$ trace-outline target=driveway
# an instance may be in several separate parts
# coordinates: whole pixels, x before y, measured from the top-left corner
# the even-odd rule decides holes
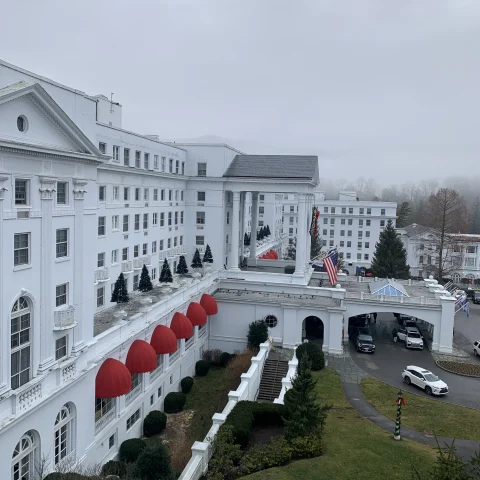
[[[408,365],[416,365],[432,371],[449,385],[449,394],[441,397],[432,397],[438,400],[462,405],[480,410],[480,379],[465,377],[449,373],[438,367],[429,351],[426,347],[421,351],[406,349],[403,342],[393,343],[391,331],[397,324],[393,314],[378,314],[377,323],[371,325],[373,334],[376,344],[376,354],[357,353],[352,341],[350,344],[350,353],[353,360],[358,366],[370,375],[389,384],[413,393],[424,394],[418,387],[406,385],[401,376],[403,369]]]

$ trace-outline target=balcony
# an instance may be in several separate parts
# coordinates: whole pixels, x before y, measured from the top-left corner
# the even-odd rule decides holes
[[[96,419],[95,426],[95,434],[97,434],[116,417],[116,408],[114,405],[112,408],[97,420]]]
[[[77,324],[75,320],[75,310],[73,306],[69,306],[63,309],[54,311],[54,325],[53,330],[56,331],[69,329],[75,327]]]
[[[133,259],[133,269],[135,270],[142,269],[144,265],[149,266],[151,265],[151,255],[147,255],[142,257],[136,258]]]
[[[108,268],[104,267],[103,268],[97,269],[94,273],[94,284],[96,284],[110,280]]]
[[[125,404],[126,406],[130,404],[135,398],[139,396],[142,390],[142,383],[138,384],[138,385],[125,395]]]
[[[178,246],[171,248],[168,249],[159,253],[159,261],[163,261],[167,258],[173,258],[173,257],[186,254],[186,248],[182,245],[183,246]]]
[[[132,260],[127,260],[122,262],[122,273],[131,273],[133,270],[133,264]]]
[[[13,407],[13,413],[18,414],[26,411],[36,404],[41,401],[42,397],[42,380],[41,378],[35,379],[23,386],[18,389],[13,391],[14,402]]]

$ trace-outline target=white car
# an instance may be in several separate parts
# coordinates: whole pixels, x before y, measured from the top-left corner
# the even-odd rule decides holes
[[[480,356],[480,341],[475,341],[473,345],[474,353],[475,356]]]
[[[407,385],[415,385],[425,390],[428,395],[444,395],[448,393],[448,385],[431,372],[423,368],[416,366],[407,366],[402,373],[402,377]]]

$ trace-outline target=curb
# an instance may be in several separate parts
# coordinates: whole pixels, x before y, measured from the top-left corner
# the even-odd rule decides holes
[[[440,365],[439,362],[443,360],[435,360],[436,365],[443,370],[453,374],[465,377],[472,378],[480,378],[480,375],[472,375],[460,373],[446,368]],[[455,362],[458,363],[463,363],[461,362]]]

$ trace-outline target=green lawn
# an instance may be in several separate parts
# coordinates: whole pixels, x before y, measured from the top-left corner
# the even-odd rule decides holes
[[[426,431],[442,436],[476,440],[480,439],[480,411],[443,402],[434,400],[424,394],[419,390],[420,396],[404,392],[406,406],[402,410],[402,425],[421,432]],[[395,400],[397,396],[398,388],[390,386],[371,377],[365,377],[361,383],[362,391],[370,403],[379,411],[390,419],[395,420],[396,414],[396,407]]]
[[[387,432],[361,417],[349,404],[344,395],[339,375],[327,368],[314,374],[319,380],[317,387],[318,396],[327,402],[333,404],[333,408],[329,413],[324,437],[325,451],[323,456],[311,459],[292,462],[286,466],[263,471],[243,478],[251,480],[315,480],[319,479],[338,480],[364,479],[375,480],[403,480],[411,478],[413,464],[422,475],[432,467],[436,457],[435,449],[405,439],[399,442],[393,440],[393,432]]]

